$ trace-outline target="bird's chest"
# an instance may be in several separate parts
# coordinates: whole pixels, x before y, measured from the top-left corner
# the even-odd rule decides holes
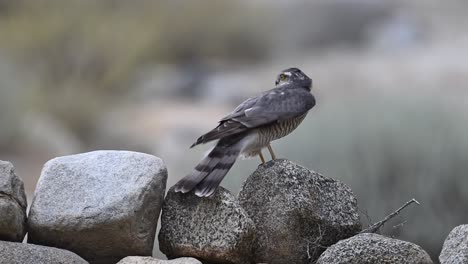
[[[307,114],[303,114],[303,115],[296,117],[277,122],[273,124],[259,128],[258,133],[259,137],[258,138],[258,144],[262,146],[266,146],[269,142],[283,137],[291,133],[295,129],[296,129],[303,120]]]

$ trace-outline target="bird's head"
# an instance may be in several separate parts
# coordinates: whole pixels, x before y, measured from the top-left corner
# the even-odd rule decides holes
[[[312,86],[312,80],[299,69],[297,68],[290,68],[285,70],[281,71],[276,80],[275,83],[276,86],[279,86],[287,84],[292,84],[296,85],[301,86],[310,90]]]

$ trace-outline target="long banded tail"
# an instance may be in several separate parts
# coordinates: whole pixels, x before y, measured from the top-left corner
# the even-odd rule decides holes
[[[180,180],[175,186],[175,191],[185,193],[195,190],[195,195],[202,197],[207,197],[212,195],[216,190],[227,173],[234,164],[241,151],[240,145],[238,139],[234,142],[227,142],[227,140],[221,139],[214,149],[199,163],[191,173]]]

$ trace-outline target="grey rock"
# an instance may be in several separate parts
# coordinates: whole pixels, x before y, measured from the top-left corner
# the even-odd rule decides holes
[[[21,179],[16,176],[13,165],[9,162],[4,161],[0,161],[0,240],[19,242],[23,241],[26,231],[26,222],[27,218],[26,214],[27,202],[24,190],[24,185]]]
[[[116,264],[201,264],[203,263],[194,258],[179,258],[171,260],[162,260],[150,257],[149,257],[130,256],[123,259]]]
[[[317,262],[317,264],[364,264],[383,263],[402,264],[431,264],[433,263],[428,254],[419,246],[412,243],[396,239],[385,237],[381,235],[370,233],[364,233],[338,242],[327,249],[320,257]]]
[[[159,235],[160,250],[169,258],[186,257],[194,257],[208,263],[251,263],[251,245],[254,233],[254,224],[247,214],[240,206],[236,198],[229,192],[220,186],[212,197],[204,198],[197,197],[192,193],[184,194],[174,192],[174,187],[169,190],[163,205],[161,220],[161,229]]]
[[[449,264],[468,263],[468,224],[464,224],[466,225],[461,225],[456,227],[452,230],[448,236],[445,241],[440,255],[439,260],[441,264]]]
[[[9,242],[0,241],[0,264],[85,264],[89,263],[74,253],[66,250],[50,247],[29,244]]]
[[[306,263],[315,261],[326,246],[330,246],[339,240],[355,235],[361,228],[356,199],[349,187],[339,181],[326,177],[286,160],[281,159],[268,162],[260,166],[244,183],[239,194],[239,202],[256,224],[257,230],[254,248],[256,262],[265,262],[270,264],[281,263]]]
[[[147,154],[124,151],[98,151],[56,158],[46,163],[44,167],[36,188],[29,215],[29,225],[28,242],[67,249],[76,253],[92,263],[115,263],[122,258],[130,255],[151,256],[157,223],[164,196],[167,174],[166,168],[161,159]]]

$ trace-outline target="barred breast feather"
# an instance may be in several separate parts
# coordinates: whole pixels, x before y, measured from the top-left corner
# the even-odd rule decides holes
[[[283,137],[289,134],[298,127],[305,117],[307,113],[286,120],[280,121],[267,125],[261,127],[251,132],[256,135],[256,138],[246,146],[243,150],[241,154],[244,158],[253,157],[259,154],[262,148],[266,147],[270,142]]]

